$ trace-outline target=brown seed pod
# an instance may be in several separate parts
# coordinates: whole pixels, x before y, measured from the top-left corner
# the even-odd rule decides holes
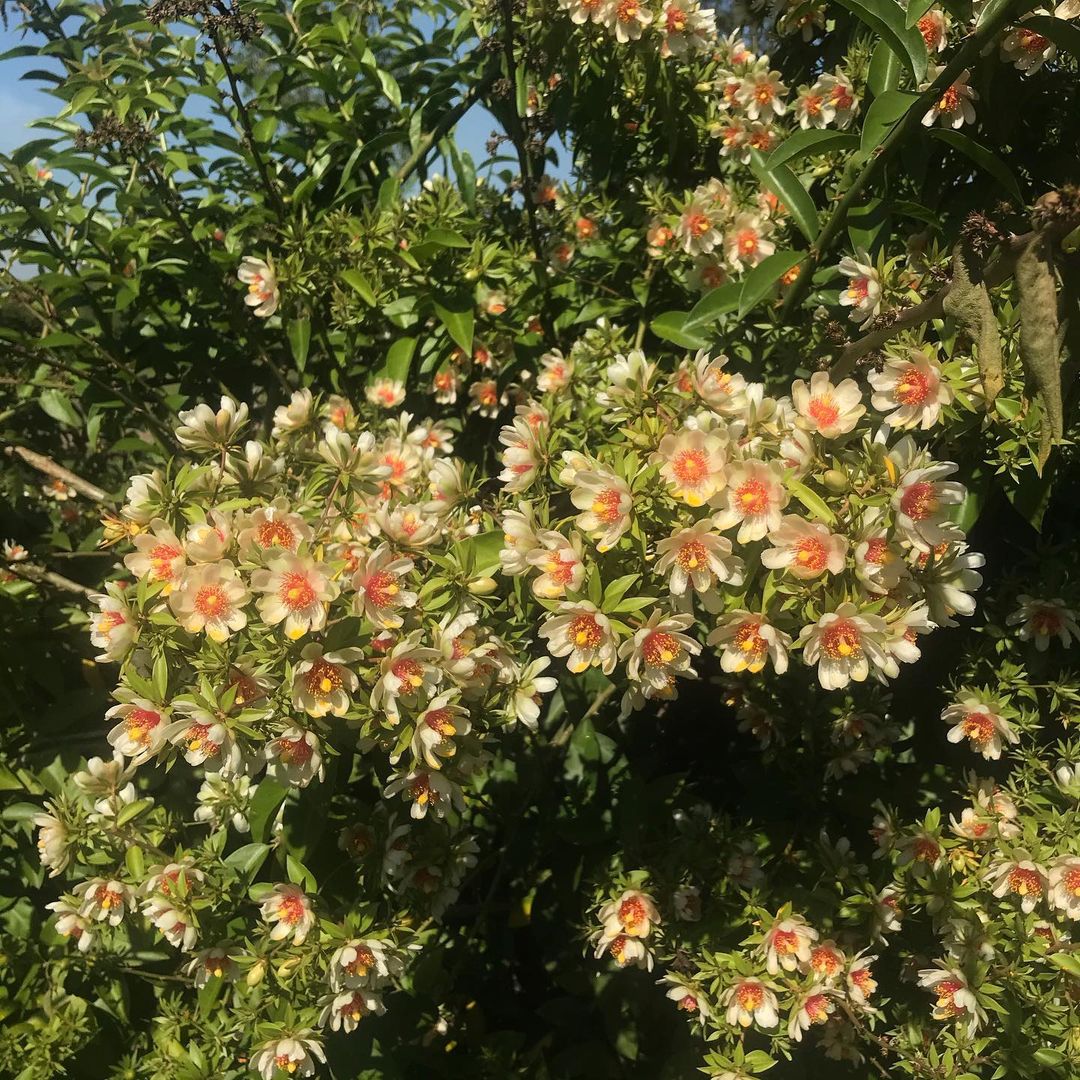
[[[1038,466],[1040,470],[1048,458],[1053,441],[1063,437],[1063,414],[1060,369],[1060,345],[1056,281],[1050,245],[1042,233],[1035,232],[1021,250],[1016,260],[1015,277],[1019,298],[1020,327],[1019,350],[1026,375],[1038,394],[1043,415],[1040,437]]]
[[[971,272],[975,263],[968,255],[968,246],[961,240],[954,247],[952,265],[952,283],[942,303],[943,311],[956,321],[960,329],[975,343],[979,368],[985,396],[985,407],[988,412],[1005,384],[999,330],[985,283],[977,272]]]

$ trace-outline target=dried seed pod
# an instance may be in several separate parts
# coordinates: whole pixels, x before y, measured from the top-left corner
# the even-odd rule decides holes
[[[1016,260],[1015,277],[1019,298],[1020,327],[1019,350],[1026,374],[1039,396],[1043,417],[1040,433],[1039,462],[1040,471],[1048,458],[1053,441],[1063,436],[1063,413],[1060,368],[1060,343],[1056,281],[1050,245],[1042,233],[1034,233],[1021,250]]]
[[[972,273],[973,260],[969,260],[967,245],[961,241],[956,244],[953,251],[951,286],[943,301],[943,311],[956,321],[959,327],[975,343],[980,374],[985,396],[985,407],[988,412],[1005,384],[999,329],[986,286],[980,275]]]

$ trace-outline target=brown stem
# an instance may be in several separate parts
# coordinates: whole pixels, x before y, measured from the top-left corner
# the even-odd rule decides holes
[[[42,567],[27,563],[8,563],[6,569],[16,576],[38,585],[45,584],[64,591],[83,595],[88,597],[94,595],[94,591],[61,575]]]
[[[64,482],[81,494],[95,502],[108,504],[113,501],[106,492],[55,462],[50,458],[25,447],[14,445],[10,445],[5,448],[5,453],[9,456],[17,456],[34,468],[47,475]]]

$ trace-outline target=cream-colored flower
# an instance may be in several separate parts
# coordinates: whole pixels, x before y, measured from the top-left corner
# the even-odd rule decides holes
[[[325,1062],[325,1055],[320,1042],[314,1038],[311,1029],[305,1028],[290,1036],[274,1039],[262,1045],[252,1060],[252,1067],[259,1072],[263,1080],[274,1080],[279,1077],[307,1077],[315,1075],[315,1061]]]
[[[293,726],[286,730],[282,735],[267,742],[264,750],[267,761],[267,776],[280,783],[298,787],[305,787],[314,779],[324,780],[324,770],[320,748],[320,740],[314,732]]]
[[[848,285],[840,292],[839,305],[851,308],[850,320],[861,324],[876,315],[880,309],[882,294],[882,285],[881,278],[866,249],[859,248],[854,258],[848,255],[842,258],[837,268],[840,274],[848,278]]]
[[[721,648],[721,667],[726,672],[733,673],[747,670],[754,674],[761,671],[767,662],[771,662],[775,671],[781,675],[788,668],[788,653],[792,640],[790,636],[769,623],[764,617],[739,608],[724,615],[707,638],[708,645]]]
[[[724,992],[719,1004],[726,1009],[725,1018],[730,1025],[748,1029],[755,1022],[763,1029],[771,1029],[776,1027],[779,1021],[777,997],[771,988],[759,980],[745,977],[732,985]]]
[[[595,468],[576,472],[571,497],[572,504],[581,511],[576,520],[578,527],[596,542],[598,550],[602,552],[610,550],[629,527],[633,505],[633,497],[627,483],[602,465]]]
[[[514,576],[527,572],[530,566],[529,555],[541,545],[537,535],[538,528],[531,502],[521,502],[516,509],[505,511],[501,521],[503,532],[504,545],[500,551],[500,561],[502,572]]]
[[[609,619],[589,601],[572,602],[562,601],[555,612],[546,617],[539,631],[539,636],[547,640],[549,653],[557,657],[567,656],[567,668],[573,673],[580,673],[592,666],[599,666],[606,675],[614,670],[617,659],[616,643]]]
[[[270,938],[275,941],[291,938],[293,946],[301,945],[315,924],[315,917],[310,900],[299,886],[289,883],[280,883],[273,886],[272,892],[261,904],[260,911],[262,918],[271,925]]]
[[[1006,624],[1020,627],[1017,636],[1024,641],[1034,641],[1038,652],[1046,651],[1052,638],[1058,638],[1063,647],[1068,648],[1074,639],[1080,639],[1080,628],[1077,624],[1075,613],[1059,598],[1044,601],[1021,593],[1017,598],[1018,608],[1006,618]]]
[[[103,651],[94,658],[99,662],[119,661],[126,657],[134,642],[138,626],[135,613],[116,584],[109,584],[106,593],[91,594],[89,598],[99,609],[99,613],[92,616],[90,622],[91,644]]]
[[[953,400],[952,390],[942,376],[940,366],[932,357],[922,351],[915,351],[903,356],[888,357],[881,371],[871,371],[867,377],[875,392],[871,400],[872,407],[887,414],[884,422],[895,429],[919,427],[926,431],[940,420],[941,408]]]
[[[248,405],[237,402],[227,396],[221,396],[219,409],[215,411],[207,404],[201,403],[191,410],[179,412],[180,425],[175,431],[175,437],[184,448],[204,453],[217,451],[234,445],[240,432],[248,420]]]
[[[153,583],[163,583],[162,595],[167,595],[174,589],[181,578],[187,562],[183,545],[167,522],[161,519],[154,519],[150,525],[150,532],[133,537],[133,542],[136,550],[124,557],[124,564],[137,578],[144,578]]]
[[[694,623],[693,615],[687,614],[667,615],[661,611],[654,611],[646,622],[630,638],[623,642],[618,655],[627,662],[627,677],[633,681],[644,683],[659,691],[667,689],[675,677],[695,677],[691,667],[691,658],[701,653],[701,644],[683,632]]]
[[[745,212],[737,214],[725,233],[725,253],[728,263],[737,270],[751,269],[775,252],[775,245],[768,237],[769,224],[754,214]]]
[[[923,116],[922,122],[923,126],[932,127],[935,123],[955,129],[974,122],[976,117],[973,101],[978,100],[979,95],[969,84],[970,72],[965,69]],[[932,67],[928,73],[928,82],[919,89],[926,90],[945,68]]]
[[[279,406],[275,409],[271,434],[275,440],[283,439],[307,427],[311,422],[313,414],[313,396],[311,390],[305,388],[293,392],[288,405]]]
[[[244,299],[245,304],[253,309],[253,314],[260,318],[267,318],[274,314],[280,302],[280,293],[277,276],[272,263],[253,256],[244,256],[237,272],[238,279],[247,286],[247,294]]]
[[[900,477],[891,500],[895,528],[903,538],[920,552],[930,552],[942,545],[963,542],[964,532],[949,518],[950,508],[963,502],[967,493],[962,484],[943,479],[956,471],[957,466],[950,462],[940,462],[909,470]]]
[[[834,438],[852,431],[865,411],[858,385],[853,379],[846,379],[834,387],[827,372],[819,371],[812,374],[809,386],[802,380],[795,380],[792,385],[792,400],[799,417],[799,425],[826,438]]]
[[[178,621],[187,632],[193,634],[204,632],[212,641],[223,642],[233,633],[242,630],[247,624],[247,617],[242,609],[249,602],[250,596],[231,561],[225,560],[219,563],[199,565],[188,569],[183,576],[180,586],[169,595],[169,604]]]
[[[608,28],[615,36],[617,41],[622,44],[639,39],[644,31],[654,20],[654,16],[644,0],[611,0],[607,8],[604,21]]]
[[[712,519],[706,518],[687,528],[678,529],[670,536],[658,542],[655,569],[659,574],[669,574],[669,588],[672,596],[681,597],[686,594],[688,586],[704,598],[712,595],[720,584],[741,585],[744,579],[744,567],[741,559],[733,554],[731,541],[714,531]]]
[[[568,537],[554,530],[544,530],[537,535],[540,545],[526,556],[526,562],[542,572],[530,583],[534,596],[545,599],[559,599],[569,592],[579,592],[584,582],[586,574],[581,537],[575,532]]]
[[[105,718],[118,720],[108,733],[108,740],[115,750],[139,764],[158,752],[164,744],[165,732],[169,713],[147,699],[119,689],[116,695],[123,698],[120,703],[107,710]]]
[[[802,916],[793,915],[774,921],[758,948],[766,961],[766,969],[770,975],[775,975],[781,970],[792,972],[809,963],[811,947],[819,938],[818,932],[810,926]]]
[[[827,573],[834,575],[844,572],[848,541],[842,536],[832,533],[825,524],[808,521],[796,515],[785,515],[779,527],[768,534],[768,541],[772,546],[761,552],[761,563],[769,569],[786,570],[793,576],[802,580],[811,580]]]
[[[370,708],[383,712],[393,724],[400,721],[400,704],[415,709],[420,707],[432,694],[442,679],[441,661],[443,656],[438,650],[419,644],[421,634],[413,633],[393,646],[380,662],[379,675],[370,694]]]
[[[718,433],[684,427],[674,434],[664,435],[650,460],[659,467],[661,476],[666,483],[671,494],[692,507],[700,507],[710,500],[723,486],[725,481],[725,439]]]
[[[405,396],[405,386],[401,381],[383,377],[375,380],[366,387],[365,392],[366,399],[372,404],[387,410],[395,408],[403,403]]]
[[[412,572],[414,565],[411,559],[395,556],[389,546],[384,544],[363,559],[353,575],[351,583],[356,593],[355,602],[356,611],[381,629],[395,629],[403,624],[402,611],[414,607],[419,594],[407,588],[406,576]]]
[[[717,528],[723,531],[738,526],[737,540],[741,545],[760,540],[780,526],[783,509],[789,500],[789,495],[783,483],[779,467],[774,463],[748,459],[732,464],[728,470],[726,489],[713,502],[720,507],[713,519]]]
[[[1080,857],[1073,855],[1064,855],[1057,858],[1051,863],[1048,874],[1048,897],[1052,905],[1071,919],[1080,919]]]
[[[263,622],[273,627],[283,622],[286,636],[295,641],[309,632],[322,630],[326,623],[328,607],[340,591],[337,583],[332,580],[329,568],[308,556],[298,556],[288,551],[271,558],[266,568],[256,569],[251,576],[251,590],[265,594],[255,602]]]
[[[949,742],[957,743],[966,738],[970,746],[988,760],[999,760],[1004,743],[1014,744],[1019,742],[1019,736],[1008,722],[992,707],[970,694],[960,694],[955,701],[942,712],[941,719],[951,726],[947,736]]]
[[[898,674],[898,665],[886,648],[889,632],[885,620],[875,614],[859,614],[855,604],[844,602],[833,612],[824,614],[817,623],[803,628],[799,640],[803,648],[803,660],[810,666],[817,665],[819,682],[827,690],[842,689],[851,681],[862,682],[871,674],[883,681],[885,676],[893,678]]]

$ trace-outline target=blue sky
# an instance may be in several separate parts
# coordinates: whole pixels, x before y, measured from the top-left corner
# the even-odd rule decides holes
[[[30,70],[49,68],[59,71],[59,65],[45,57],[29,56],[0,61],[0,153],[8,153],[32,139],[47,136],[48,132],[34,132],[27,126],[36,119],[55,114],[60,108],[59,100],[44,91],[40,82],[23,80],[19,77]],[[457,127],[458,144],[468,151],[478,165],[487,158],[485,144],[490,134],[499,124],[481,105],[475,105]],[[35,43],[16,31],[14,16],[8,29],[0,25],[0,54],[15,46]],[[568,158],[558,143],[561,167],[556,175],[565,175]]]

